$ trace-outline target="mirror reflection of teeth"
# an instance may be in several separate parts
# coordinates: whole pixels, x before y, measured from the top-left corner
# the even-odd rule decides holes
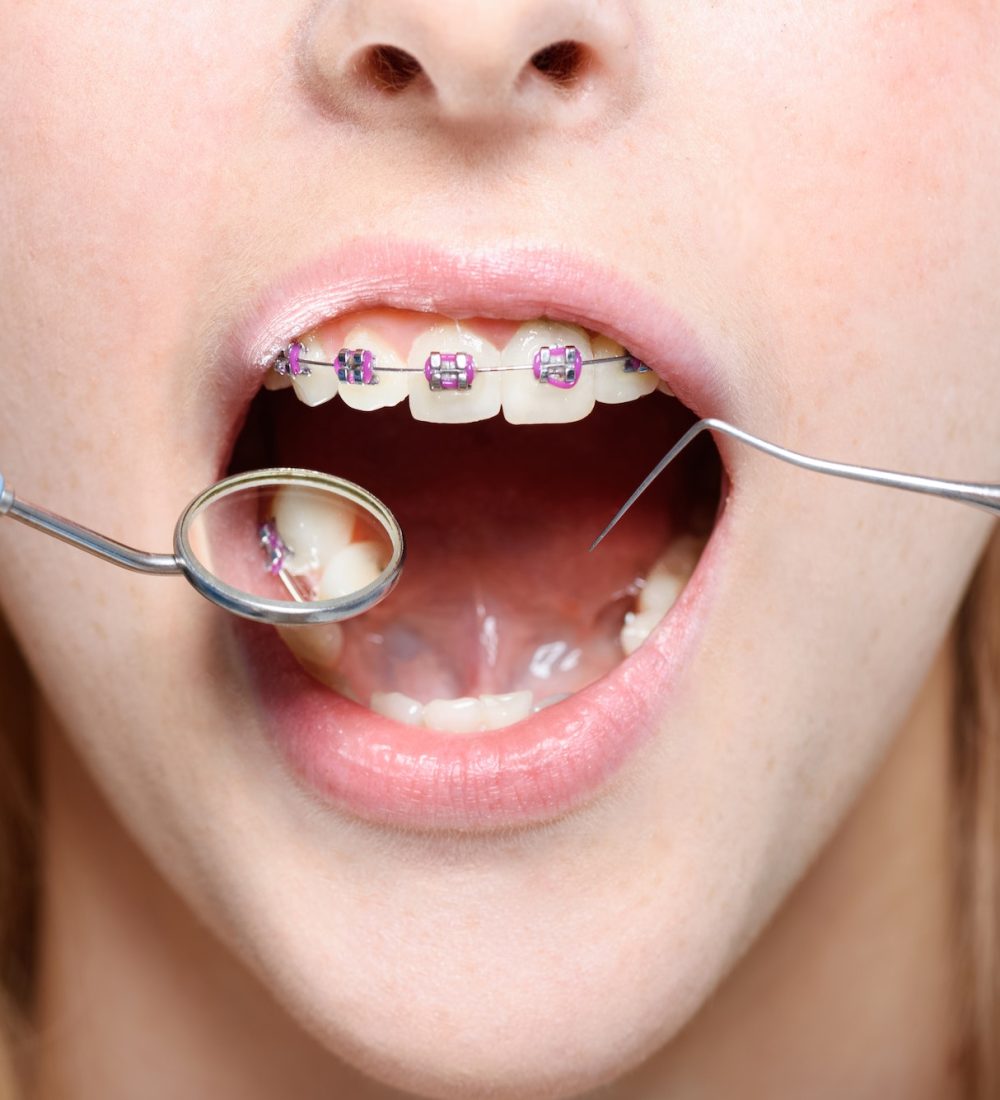
[[[435,323],[414,340],[405,359],[368,324],[356,324],[344,334],[342,348],[325,347],[318,332],[308,334],[277,356],[265,384],[272,390],[291,385],[300,401],[310,406],[321,405],[339,394],[346,406],[366,412],[398,404],[408,397],[410,413],[418,421],[465,423],[488,419],[501,412],[513,424],[563,423],[584,419],[598,403],[619,403],[634,400],[658,390],[671,394],[668,386],[617,342],[601,335],[592,336],[577,326],[541,320],[523,323],[502,349],[456,322]]]
[[[273,505],[274,524],[284,546],[292,551],[285,565],[286,571],[296,576],[309,573],[321,575],[326,569],[329,562],[351,544],[356,519],[348,509],[337,506],[337,501],[329,501],[318,495],[297,492],[294,488],[282,487],[275,495]]]
[[[325,600],[341,598],[365,588],[379,577],[386,567],[391,551],[389,545],[374,541],[366,530],[360,529],[354,511],[318,494],[304,493],[292,487],[283,487],[276,492],[271,505],[272,519],[261,528],[261,541],[268,559],[268,569],[274,573],[277,566],[294,584],[302,599]]]

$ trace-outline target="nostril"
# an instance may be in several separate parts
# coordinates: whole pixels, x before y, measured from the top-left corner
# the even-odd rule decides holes
[[[580,43],[570,40],[563,40],[551,44],[536,52],[531,58],[530,63],[539,73],[553,84],[561,88],[569,88],[577,83],[589,64],[588,49]]]
[[[377,91],[393,94],[403,92],[423,71],[420,62],[411,54],[400,48],[389,45],[375,45],[368,50],[360,63],[360,71]]]

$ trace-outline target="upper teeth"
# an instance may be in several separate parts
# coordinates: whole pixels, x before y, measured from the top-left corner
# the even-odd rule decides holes
[[[338,506],[329,500],[283,487],[274,494],[272,508],[276,532],[288,554],[281,564],[285,572],[298,579],[308,598],[322,600],[338,598],[363,589],[378,578],[386,564],[386,548],[370,539],[358,538],[356,517],[349,509]]]
[[[296,376],[271,377],[269,388],[291,384],[300,400],[309,405],[322,404],[338,394],[353,409],[372,410],[398,404],[407,396],[412,417],[425,421],[466,423],[490,418],[501,412],[510,423],[564,423],[588,416],[596,401],[614,403],[632,400],[656,390],[659,379],[653,372],[628,370],[623,347],[604,336],[591,337],[577,326],[541,320],[523,323],[501,350],[459,322],[440,319],[413,340],[405,360],[371,323],[358,322],[344,332],[342,347],[349,358],[356,349],[369,353],[375,369],[372,385],[361,382],[361,368],[352,371],[342,363],[339,372],[329,366],[307,366]],[[342,348],[327,346],[328,337],[321,328],[298,341],[298,357],[307,363],[335,364]],[[621,358],[620,363],[587,365],[593,359]]]
[[[651,371],[644,372],[596,368],[594,376],[595,397],[597,401],[607,403],[618,403],[633,400],[651,392],[657,388],[658,376]],[[622,354],[621,346],[603,336],[597,335],[592,342],[592,354],[594,358],[607,358]]]
[[[410,415],[417,420],[450,423],[465,423],[492,418],[501,411],[502,374],[489,372],[489,368],[499,366],[500,358],[497,349],[490,343],[458,325],[441,323],[433,326],[413,342],[407,364],[420,372],[409,375]],[[455,388],[432,390],[424,372],[427,361],[432,354],[442,352],[472,355],[478,373],[468,391]]]
[[[281,489],[275,495],[273,504],[274,520],[283,542],[293,551],[284,567],[292,574],[322,573],[331,559],[346,549],[351,542],[355,516],[345,509],[331,506],[328,501],[317,496],[296,493],[287,489]]]
[[[330,400],[338,393],[339,383],[336,373],[332,370],[312,370],[308,373],[292,377],[292,384],[299,400],[310,406],[315,406]],[[324,348],[316,336],[308,336],[301,341],[301,357],[310,360],[322,360],[325,355]]]
[[[376,352],[378,338],[368,326],[354,326],[345,337],[345,347],[367,349],[375,355],[377,364],[382,369],[378,374],[378,385],[343,384],[338,391],[345,404],[352,408],[368,411],[395,405],[405,400],[408,394],[408,375],[397,370],[406,365],[389,346],[380,346]]]
[[[584,418],[592,411],[595,402],[593,373],[584,369],[572,389],[543,384],[530,371],[513,371],[503,375],[503,408],[505,419],[514,424],[568,422]],[[502,365],[530,364],[545,346],[575,346],[584,360],[592,358],[590,339],[584,331],[576,327],[539,321],[522,325],[502,353]]]

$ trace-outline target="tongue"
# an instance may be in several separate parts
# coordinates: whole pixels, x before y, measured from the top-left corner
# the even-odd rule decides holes
[[[642,579],[665,546],[688,524],[692,494],[691,464],[670,471],[637,505],[602,548],[590,555],[586,548],[638,481],[689,422],[689,414],[675,402],[655,397],[625,406],[600,406],[585,422],[512,428],[500,418],[470,425],[438,425],[412,421],[404,405],[363,414],[332,404],[307,411],[288,394],[277,394],[276,453],[281,464],[323,469],[358,482],[381,497],[396,514],[407,537],[408,558],[399,586],[385,602],[367,615],[344,624],[345,642],[335,675],[365,703],[373,692],[401,692],[419,701],[531,689],[536,703],[581,689],[622,661],[619,632]]]
[[[622,658],[617,637],[643,567],[653,560],[666,538],[665,517],[600,556],[587,554],[586,548],[597,529],[592,520],[608,514],[559,477],[548,492],[525,475],[513,480],[512,472],[484,469],[477,477],[471,470],[448,476],[441,488],[418,486],[396,498],[396,511],[407,535],[410,551],[403,579],[392,599],[348,626],[341,669],[363,698],[362,685],[401,691],[421,701],[531,688],[537,698],[571,692],[599,677]]]

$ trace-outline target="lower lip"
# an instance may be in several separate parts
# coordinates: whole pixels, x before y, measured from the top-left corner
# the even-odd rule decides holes
[[[728,509],[724,509],[696,570],[677,603],[643,646],[599,682],[514,726],[480,735],[458,736],[403,725],[384,718],[326,689],[304,672],[273,629],[242,622],[240,635],[271,741],[296,780],[324,806],[373,823],[420,831],[452,830],[475,831],[545,823],[581,808],[607,788],[626,762],[666,724],[682,671],[690,669],[714,588]]]

